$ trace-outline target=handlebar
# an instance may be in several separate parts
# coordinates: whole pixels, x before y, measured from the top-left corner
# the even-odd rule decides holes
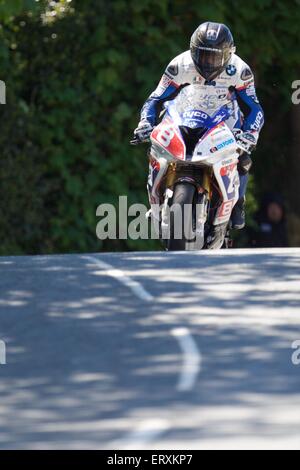
[[[134,145],[135,146],[140,144],[141,143],[143,142],[139,141],[141,140],[135,137],[134,139],[130,140],[130,145]]]
[[[244,153],[249,154],[247,155],[251,155],[251,152],[246,149],[241,145],[240,146],[237,142],[237,146],[240,152],[240,155]]]
[[[136,137],[132,140],[130,140],[130,145],[136,146],[137,145],[149,142],[150,140],[151,139],[145,140],[141,140]]]

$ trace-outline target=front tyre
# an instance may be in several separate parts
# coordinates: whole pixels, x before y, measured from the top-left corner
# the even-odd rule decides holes
[[[187,244],[193,240],[193,204],[196,190],[195,186],[187,182],[179,183],[175,186],[170,209],[170,238],[166,243],[168,251],[185,251],[187,248]]]

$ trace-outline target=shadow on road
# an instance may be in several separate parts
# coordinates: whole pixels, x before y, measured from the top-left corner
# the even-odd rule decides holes
[[[134,298],[132,292],[79,256],[65,256],[0,259],[0,337],[7,343],[7,365],[0,368],[0,448],[100,448],[122,439],[138,421],[155,417],[164,417],[172,422],[167,439],[195,441],[240,435],[279,437],[285,435],[299,435],[300,415],[296,410],[300,403],[300,370],[291,363],[291,343],[300,337],[300,288],[299,277],[300,254],[280,254],[182,255],[159,253],[102,255],[101,259],[120,269],[140,282],[157,299],[151,304]],[[194,338],[202,355],[202,369],[192,391],[181,393],[176,389],[182,358],[179,345],[169,331],[182,326],[188,327]]]

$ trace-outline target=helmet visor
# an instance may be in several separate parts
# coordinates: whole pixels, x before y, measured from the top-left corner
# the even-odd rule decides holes
[[[221,49],[203,47],[199,47],[192,46],[191,51],[192,57],[196,67],[201,75],[206,79],[210,79],[214,78],[223,71],[229,60],[231,55],[231,48]]]

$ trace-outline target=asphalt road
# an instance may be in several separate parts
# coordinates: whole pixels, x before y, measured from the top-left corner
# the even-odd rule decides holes
[[[298,357],[291,344],[300,339],[300,249],[284,250],[233,250],[205,253],[134,253],[0,258],[0,339],[6,344],[6,364],[0,365],[0,449],[125,449],[290,448],[300,448],[300,366],[292,363],[293,352]]]

